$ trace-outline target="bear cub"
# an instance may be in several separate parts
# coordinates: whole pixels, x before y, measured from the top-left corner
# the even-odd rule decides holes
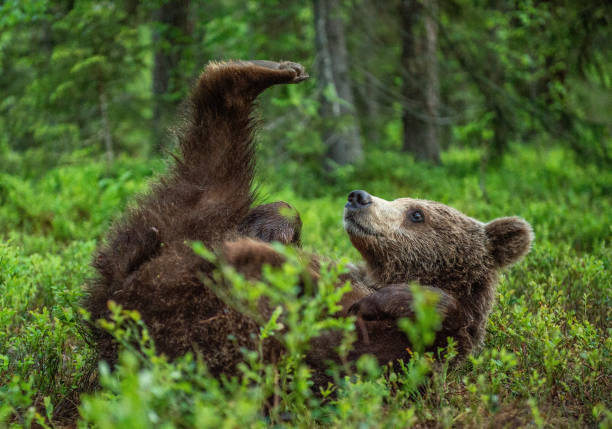
[[[92,264],[99,275],[90,282],[84,304],[94,320],[110,317],[107,303],[111,299],[125,308],[139,311],[159,351],[172,359],[189,351],[199,351],[212,374],[233,374],[242,358],[241,348],[255,349],[259,327],[253,317],[230,307],[203,284],[213,280],[214,265],[194,254],[187,242],[200,241],[249,278],[258,278],[264,265],[280,266],[284,259],[267,243],[274,241],[299,246],[302,224],[298,214],[286,217],[289,204],[280,202],[253,207],[254,150],[252,112],[257,95],[275,84],[298,84],[309,77],[298,63],[259,61],[211,62],[199,77],[189,100],[190,111],[179,138],[179,152],[172,167],[132,209],[112,227],[106,240],[97,250]],[[358,337],[348,357],[353,361],[366,352],[373,355],[383,364],[409,358],[410,342],[397,325],[398,318],[413,316],[411,284],[415,282],[439,296],[438,308],[444,319],[432,349],[445,345],[448,337],[454,338],[461,358],[482,341],[500,270],[522,258],[530,248],[533,234],[528,223],[517,217],[500,218],[484,224],[440,203],[406,198],[386,201],[359,190],[350,193],[344,211],[344,227],[353,245],[363,256],[364,264],[352,266],[342,279],[351,281],[352,290],[343,297],[341,315],[356,314]],[[306,360],[314,370],[316,384],[325,382],[324,372],[329,360],[337,360],[338,335],[330,333],[314,340]],[[91,325],[90,333],[101,357],[112,364],[117,358],[117,345],[107,333]],[[266,340],[263,347],[264,358],[273,362],[283,350],[280,344]],[[317,259],[314,255],[309,275],[317,282]]]

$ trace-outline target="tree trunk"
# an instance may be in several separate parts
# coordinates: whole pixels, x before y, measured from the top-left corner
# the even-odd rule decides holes
[[[313,0],[314,6],[316,61],[316,69],[321,95],[320,115],[324,122],[323,139],[328,149],[327,154],[328,159],[340,165],[348,164],[360,161],[363,157],[362,145],[357,122],[355,117],[354,100],[349,73],[348,55],[344,35],[344,24],[340,15],[339,0]]]
[[[186,83],[184,74],[179,66],[189,45],[189,36],[191,32],[189,21],[189,12],[190,0],[170,0],[159,6],[154,15],[155,26],[158,26],[153,35],[155,49],[153,71],[153,90],[154,100],[153,125],[155,136],[155,151],[161,150],[165,139],[167,126],[175,111],[178,104],[182,98]]]
[[[439,129],[438,122],[440,102],[440,95],[437,53],[437,38],[438,34],[437,19],[437,0],[427,0],[423,2],[416,0],[401,0],[400,7],[400,14],[402,33],[402,42],[401,63],[403,71],[403,111],[402,115],[403,131],[403,150],[413,153],[417,159],[438,163],[440,159]],[[424,19],[424,28],[419,28],[419,17]]]
[[[110,125],[110,122],[108,114],[108,104],[105,91],[104,85],[100,84],[98,88],[99,102],[100,111],[102,120],[102,131],[106,154],[109,165],[114,160],[114,154],[112,136]]]

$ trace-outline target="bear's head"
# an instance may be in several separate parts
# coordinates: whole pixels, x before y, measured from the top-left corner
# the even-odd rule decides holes
[[[403,198],[388,202],[360,190],[350,192],[344,212],[344,226],[353,244],[366,261],[373,280],[379,284],[414,282],[447,290],[454,290],[457,296],[469,295],[474,287],[485,286],[495,282],[498,271],[502,268],[518,261],[529,251],[533,236],[532,229],[526,221],[517,217],[508,217],[496,219],[488,223],[483,223],[443,204],[431,201]]]

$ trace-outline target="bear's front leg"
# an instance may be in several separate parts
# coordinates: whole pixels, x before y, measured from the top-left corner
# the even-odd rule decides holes
[[[356,315],[367,321],[406,318],[410,318],[414,317],[414,299],[410,286],[403,284],[394,284],[379,289],[356,302],[349,309],[349,314]],[[445,317],[457,311],[457,303],[455,299],[440,289],[431,287],[423,287],[428,292],[435,293],[438,297],[437,308],[441,315]]]
[[[395,352],[399,358],[401,350],[407,339],[405,335],[398,327],[396,321],[401,318],[415,319],[414,298],[409,285],[401,284],[395,284],[384,287],[361,299],[352,305],[349,309],[349,314],[358,316],[357,324],[358,332],[362,334],[355,348],[355,356],[365,353],[372,353],[380,359],[383,355],[386,359]],[[421,287],[438,295],[437,310],[442,318],[442,323],[436,333],[435,341],[429,349],[435,351],[448,345],[447,340],[450,336],[454,339],[458,358],[463,357],[472,350],[475,344],[469,329],[470,316],[464,307],[456,299],[439,288],[429,287]],[[395,339],[380,344],[381,332]]]

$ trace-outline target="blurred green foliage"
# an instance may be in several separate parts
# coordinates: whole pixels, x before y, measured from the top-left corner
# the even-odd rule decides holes
[[[173,119],[154,116],[158,101],[179,107],[191,83],[208,60],[244,58],[290,59],[303,63],[313,77],[307,84],[277,89],[266,95],[262,114],[267,120],[263,160],[269,167],[287,163],[317,171],[326,152],[320,134],[326,119],[319,117],[312,4],[304,2],[214,0],[202,2],[184,0],[120,1],[80,0],[75,1],[9,0],[0,4],[0,169],[8,166],[2,151],[7,147],[18,152],[29,152],[39,171],[62,162],[64,156],[82,148],[95,157],[110,151],[132,155],[146,155],[157,150],[157,128]],[[483,163],[496,162],[510,144],[564,144],[578,154],[579,160],[610,166],[612,91],[610,35],[612,7],[604,2],[540,1],[454,0],[441,2],[435,19],[439,26],[438,55],[441,104],[439,122],[442,149],[458,145],[481,148]],[[355,109],[366,149],[401,150],[401,112],[415,103],[402,95],[402,82],[413,77],[399,64],[403,30],[398,19],[399,1],[345,0],[341,2],[349,59],[349,75],[355,98]],[[164,73],[177,77],[160,97],[153,96],[155,57],[160,50],[175,60]],[[175,30],[155,20],[157,9],[174,3],[188,4],[188,20]],[[181,42],[175,45],[155,36],[162,30]]]

